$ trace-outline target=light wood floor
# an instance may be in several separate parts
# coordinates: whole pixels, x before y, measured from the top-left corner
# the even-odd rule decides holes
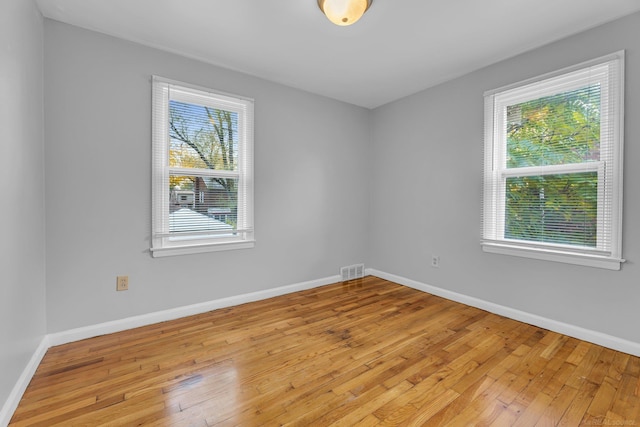
[[[464,426],[471,425],[520,426],[640,425],[640,358],[635,357],[505,318],[369,276],[360,280],[342,283],[51,348],[44,358],[13,417],[11,426],[96,426],[101,425],[222,426],[294,425],[299,426],[355,425]]]

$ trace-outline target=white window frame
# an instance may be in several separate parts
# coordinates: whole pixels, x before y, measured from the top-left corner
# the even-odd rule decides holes
[[[216,91],[206,88],[159,77],[153,75],[152,82],[152,225],[151,252],[153,257],[159,257],[227,250],[251,248],[255,246],[253,220],[253,100]],[[169,130],[169,104],[171,99],[238,113],[238,166],[236,171],[204,169],[176,168],[169,166],[170,135]],[[217,236],[211,232],[182,233],[178,234],[169,232],[169,215],[170,193],[169,178],[172,173],[221,178],[234,178],[238,180],[238,195],[237,232],[232,236]]]
[[[485,110],[484,183],[482,223],[482,248],[486,252],[560,262],[615,270],[619,270],[622,262],[622,203],[624,104],[624,50],[609,55],[535,78],[490,91],[485,93]],[[577,89],[593,82],[600,83],[602,96],[601,115],[601,150],[612,153],[608,158],[598,161],[575,164],[513,168],[506,168],[506,146],[507,106]],[[506,199],[504,190],[507,178],[514,177],[548,175],[579,172],[598,172],[598,201],[597,248],[584,248],[575,246],[510,239],[505,238],[505,207]]]

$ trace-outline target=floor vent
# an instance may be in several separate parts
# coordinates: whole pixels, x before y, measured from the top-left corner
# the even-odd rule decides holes
[[[346,266],[341,268],[340,273],[342,281],[346,281],[359,278],[363,278],[365,269],[363,264],[354,264],[356,265]]]

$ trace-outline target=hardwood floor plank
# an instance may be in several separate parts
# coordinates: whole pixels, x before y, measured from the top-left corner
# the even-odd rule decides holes
[[[513,404],[507,406],[498,416],[493,422],[488,425],[491,427],[500,427],[511,426],[516,423],[518,418],[524,410],[525,408],[520,405],[516,403],[511,403]]]
[[[560,420],[559,426],[571,427],[580,425],[589,406],[598,390],[598,386],[595,384],[584,380],[578,390],[578,393]],[[568,388],[572,386],[567,384]]]
[[[635,357],[506,318],[373,277],[326,286],[49,348],[11,420],[11,426],[234,426],[239,425],[338,426],[418,426],[513,426],[576,426],[582,423],[640,423],[640,358]]]
[[[501,379],[496,380],[489,377],[484,377],[481,379],[482,383],[467,405],[463,408],[452,418],[446,421],[446,425],[476,425],[481,423],[486,424],[490,424],[494,419],[498,417],[499,413],[496,409],[496,397],[503,389],[506,382]]]
[[[571,404],[577,395],[579,391],[569,386],[564,386],[549,405],[542,416],[541,421],[536,424],[555,426],[559,424],[564,414]]]
[[[528,427],[536,425],[544,414],[547,408],[552,403],[552,398],[544,393],[538,393],[531,402],[527,404],[524,410],[513,425],[513,427]]]

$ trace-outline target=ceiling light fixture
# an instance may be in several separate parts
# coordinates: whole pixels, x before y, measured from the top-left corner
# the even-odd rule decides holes
[[[347,26],[352,24],[359,20],[368,9],[373,1],[371,0],[318,0],[318,6],[332,23],[341,26]]]

